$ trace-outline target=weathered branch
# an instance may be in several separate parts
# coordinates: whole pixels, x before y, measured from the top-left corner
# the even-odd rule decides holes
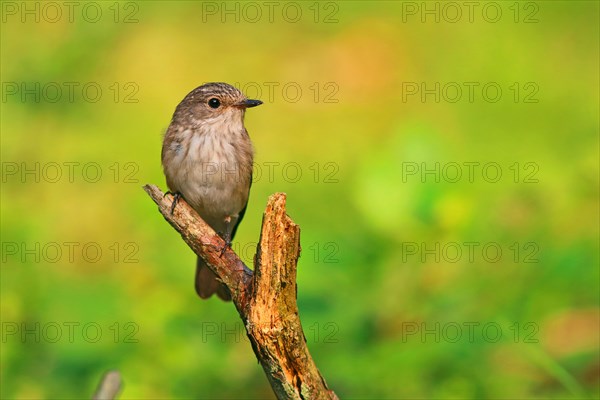
[[[335,393],[329,389],[309,353],[299,317],[296,299],[296,268],[300,250],[300,229],[288,216],[285,209],[286,195],[281,192],[270,196],[263,218],[260,241],[254,261],[255,273],[250,270],[230,248],[221,253],[225,243],[199,216],[185,201],[180,200],[171,216],[172,196],[164,193],[154,185],[145,185],[144,189],[156,203],[165,219],[179,232],[184,240],[194,252],[205,260],[209,267],[230,290],[234,304],[245,325],[251,343],[258,360],[261,364],[278,399],[337,399]]]
[[[114,400],[121,389],[122,383],[121,376],[119,372],[115,370],[113,370],[105,373],[103,376],[93,397],[93,400]]]

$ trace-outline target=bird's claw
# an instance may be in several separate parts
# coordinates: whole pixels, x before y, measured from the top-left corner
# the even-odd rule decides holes
[[[168,190],[165,194],[165,197],[167,194],[171,194],[173,197],[173,201],[170,210],[170,215],[172,216],[174,212],[174,210],[180,198],[182,197],[180,193],[179,192],[173,193],[169,191]]]
[[[222,257],[225,251],[229,248],[231,248],[231,246],[232,242],[230,238],[226,236],[224,238],[220,233],[219,236],[221,236],[225,242],[224,246],[220,249],[220,253],[219,256]]]

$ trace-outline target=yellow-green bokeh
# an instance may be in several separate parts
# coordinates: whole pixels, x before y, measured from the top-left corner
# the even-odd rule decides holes
[[[97,23],[80,2],[69,22],[66,3],[56,2],[63,15],[56,20],[44,3],[3,2],[1,49],[2,263],[1,276],[2,306],[1,398],[89,398],[104,370],[120,369],[126,383],[121,398],[272,398],[272,393],[232,306],[216,300],[200,301],[193,292],[194,256],[140,188],[145,182],[165,186],[160,164],[161,137],[178,102],[192,89],[208,80],[235,83],[266,103],[247,112],[246,124],[255,145],[257,168],[248,209],[233,246],[250,266],[267,195],[281,191],[288,193],[288,213],[301,226],[303,248],[298,270],[298,301],[308,345],[325,379],[341,398],[592,398],[599,395],[598,153],[599,103],[599,6],[593,1],[475,2],[472,16],[464,2],[349,1],[345,2],[152,2],[91,2],[102,14]],[[103,89],[97,102],[82,87]],[[499,258],[482,253],[491,246],[503,250]],[[483,87],[503,90],[496,102]],[[39,84],[39,98],[22,92]],[[102,329],[97,341],[91,339],[89,327]],[[98,262],[85,251],[102,249]],[[76,84],[73,99],[68,98],[68,82]],[[498,341],[490,336],[498,326],[502,333]],[[55,83],[64,91],[53,101]],[[463,336],[453,341],[457,325]],[[474,242],[474,259],[466,252]],[[55,342],[53,328],[63,333]],[[303,13],[296,23],[294,9]],[[494,183],[497,168],[503,175]]]

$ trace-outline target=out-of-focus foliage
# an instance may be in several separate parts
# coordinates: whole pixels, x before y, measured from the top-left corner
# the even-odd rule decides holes
[[[200,301],[193,292],[194,256],[140,188],[145,182],[165,186],[160,164],[161,137],[178,102],[194,87],[210,80],[234,83],[266,104],[248,111],[245,122],[255,144],[257,168],[249,206],[234,245],[250,265],[267,196],[276,191],[287,191],[289,215],[301,226],[303,248],[298,270],[298,302],[308,345],[324,377],[341,398],[591,398],[599,395],[598,152],[598,3],[589,1],[515,2],[478,3],[472,11],[460,1],[458,11],[442,2],[308,2],[303,3],[152,2],[78,3],[70,23],[68,6],[59,2],[60,19],[45,3],[3,2],[1,50],[2,94],[1,129],[2,137],[1,398],[88,398],[104,370],[120,369],[126,384],[121,398],[272,398],[271,390],[254,356],[233,307],[218,300]]]

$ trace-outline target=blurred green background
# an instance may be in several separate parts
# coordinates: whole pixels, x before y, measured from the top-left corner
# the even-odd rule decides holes
[[[465,3],[366,1],[338,2],[105,2],[45,3],[4,1],[1,5],[2,303],[1,398],[89,398],[104,371],[118,368],[126,380],[121,398],[274,398],[232,306],[215,299],[200,302],[193,289],[194,256],[140,187],[147,182],[166,188],[160,164],[161,139],[177,103],[196,86],[209,81],[231,82],[266,104],[246,113],[246,125],[255,144],[257,168],[248,209],[233,246],[250,266],[266,200],[272,192],[288,193],[288,212],[302,230],[302,252],[298,272],[298,302],[308,346],[328,385],[342,398],[463,399],[598,398],[600,389],[598,216],[599,6],[594,1],[482,2]]]

